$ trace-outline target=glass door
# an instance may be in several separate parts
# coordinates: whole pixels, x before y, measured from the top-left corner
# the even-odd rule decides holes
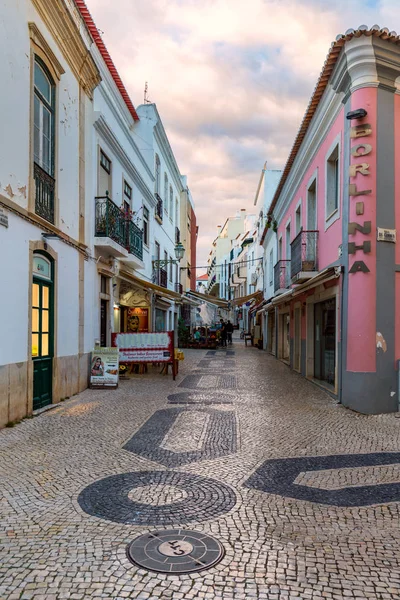
[[[52,403],[52,371],[53,349],[53,312],[52,283],[43,281],[34,277],[32,285],[32,343],[33,373],[33,409],[35,410]]]
[[[315,342],[314,377],[325,382],[333,388],[335,384],[336,364],[336,302],[334,298],[317,304],[315,306]]]

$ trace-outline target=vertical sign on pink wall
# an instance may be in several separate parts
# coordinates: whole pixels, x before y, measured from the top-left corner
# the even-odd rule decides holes
[[[376,328],[376,240],[372,232],[376,231],[376,134],[377,88],[362,88],[352,94],[352,111],[361,107],[368,110],[368,122],[351,127],[350,140],[351,162],[349,169],[349,245],[348,308],[347,355],[347,370],[355,372],[376,372],[376,350],[375,346]]]
[[[395,310],[395,358],[400,360],[400,274],[398,271],[395,275],[396,312]],[[395,117],[395,165],[400,165],[400,96],[396,93],[394,97]],[[400,197],[400,169],[395,167],[395,226],[397,231],[400,231],[400,202],[396,200]],[[398,266],[400,263],[400,243],[397,242],[395,251],[396,263]]]

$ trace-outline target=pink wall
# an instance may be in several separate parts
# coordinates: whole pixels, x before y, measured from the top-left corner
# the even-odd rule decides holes
[[[369,273],[357,272],[348,274],[348,316],[347,339],[347,370],[355,372],[376,372],[376,187],[377,105],[377,88],[364,88],[356,91],[352,94],[351,103],[352,110],[362,107],[367,110],[368,115],[363,121],[357,121],[357,125],[367,123],[372,126],[372,134],[368,136],[350,140],[351,148],[363,142],[372,145],[372,152],[364,157],[351,157],[350,164],[368,163],[370,174],[365,176],[357,173],[355,177],[350,177],[350,183],[356,184],[358,190],[372,189],[372,194],[363,196],[351,197],[346,200],[349,204],[349,222],[356,222],[362,225],[364,221],[371,221],[371,233],[367,235],[357,231],[355,235],[349,235],[349,241],[361,245],[366,241],[371,241],[371,251],[368,255],[359,250],[353,255],[349,255],[349,270],[356,261],[363,261],[370,270]],[[364,215],[356,216],[356,202],[364,202]]]
[[[343,160],[342,156],[343,142],[344,108],[340,112],[331,129],[322,143],[315,157],[309,166],[305,175],[297,189],[292,201],[281,220],[278,229],[278,239],[282,234],[283,248],[283,259],[286,255],[286,224],[291,217],[291,242],[296,237],[295,226],[295,215],[298,202],[302,198],[302,229],[307,230],[307,188],[310,179],[317,170],[317,228],[319,232],[318,246],[319,270],[323,269],[338,259],[338,248],[342,241],[341,218],[342,213],[343,167]],[[340,208],[340,217],[325,232],[325,164],[327,152],[339,134],[341,147],[340,166],[340,187],[341,191]]]
[[[395,200],[395,225],[398,237],[396,245],[395,256],[396,264],[400,265],[400,203],[399,199],[400,189],[400,170],[398,167],[400,159],[400,95],[394,95],[395,123]],[[396,360],[400,359],[400,273],[395,273],[395,301],[396,305],[395,320],[395,358]]]

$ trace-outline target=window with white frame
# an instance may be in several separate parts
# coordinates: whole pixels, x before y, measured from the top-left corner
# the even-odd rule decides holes
[[[169,260],[170,260],[169,267],[169,279],[172,284],[173,281],[173,271],[174,263],[172,262],[172,258],[170,255]]]
[[[326,218],[327,220],[339,209],[339,145],[336,145],[333,151],[327,159],[326,170]]]
[[[168,177],[166,173],[165,172],[164,179],[164,208],[165,212],[168,212]]]
[[[144,205],[143,206],[143,243],[147,246],[149,246],[149,212],[148,208]]]
[[[169,214],[171,221],[173,217],[173,189],[171,185],[169,191],[170,195],[169,200]]]
[[[35,57],[34,72],[34,161],[47,173],[53,177],[54,175],[54,157],[55,135],[54,119],[55,107],[55,85],[50,75],[43,62],[37,57]]]
[[[159,157],[156,153],[155,158],[155,193],[160,194],[160,176],[161,166]]]
[[[289,222],[286,227],[286,241],[285,245],[286,249],[286,260],[290,260],[291,258],[291,223]]]
[[[100,164],[98,182],[98,192],[99,196],[111,195],[111,190],[112,182],[111,184],[112,165],[111,161],[102,149],[100,149],[100,157],[99,162]]]
[[[302,229],[302,222],[301,207],[301,203],[297,206],[295,216],[295,224],[296,228],[295,230],[296,236],[299,234]]]
[[[271,286],[273,282],[273,266],[274,268],[273,261],[273,250],[270,251],[269,264],[269,282]]]

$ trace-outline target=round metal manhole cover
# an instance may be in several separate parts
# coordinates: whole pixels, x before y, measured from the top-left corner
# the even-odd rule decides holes
[[[218,563],[224,557],[224,548],[215,538],[200,532],[181,529],[150,532],[142,535],[135,539],[127,548],[127,555],[130,561],[135,565],[150,571],[173,574],[194,572],[209,568]]]

